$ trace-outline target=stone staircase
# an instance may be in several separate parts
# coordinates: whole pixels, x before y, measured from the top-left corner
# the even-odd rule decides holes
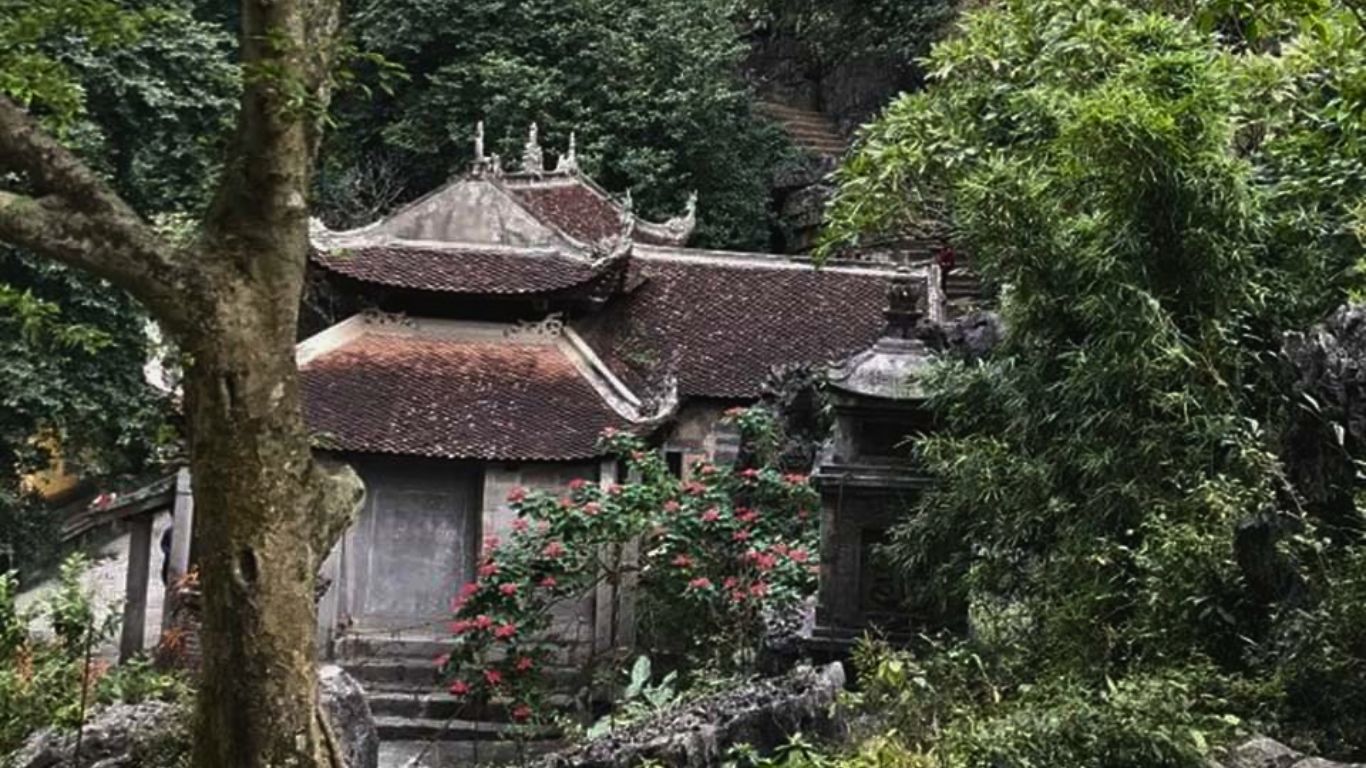
[[[365,688],[380,738],[380,768],[437,768],[446,766],[519,762],[523,753],[538,754],[561,746],[554,733],[546,732],[520,744],[515,740],[506,705],[496,702],[484,707],[472,706],[443,690],[434,659],[448,650],[448,643],[441,638],[377,635],[347,635],[337,642],[337,662]],[[567,699],[554,702],[567,708]]]
[[[823,113],[772,102],[760,102],[757,106],[757,111],[779,123],[796,146],[820,157],[840,157],[849,149],[849,142],[840,132],[834,121]]]

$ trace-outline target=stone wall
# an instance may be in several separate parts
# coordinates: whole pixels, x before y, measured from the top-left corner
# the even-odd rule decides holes
[[[482,519],[482,527],[485,536],[504,536],[509,532],[514,515],[507,501],[508,492],[517,487],[532,491],[562,492],[570,481],[581,478],[597,482],[603,469],[598,463],[562,463],[529,462],[517,464],[490,464],[485,468]],[[593,657],[596,615],[596,600],[591,596],[579,602],[559,605],[553,611],[549,636],[564,647],[559,660],[563,663],[578,665],[586,664]]]
[[[722,422],[724,412],[734,404],[716,401],[692,401],[681,407],[677,415],[674,427],[664,442],[664,451],[681,454],[683,477],[687,477],[693,464],[698,461],[709,461],[721,464],[729,463],[735,459],[739,446],[738,431]]]

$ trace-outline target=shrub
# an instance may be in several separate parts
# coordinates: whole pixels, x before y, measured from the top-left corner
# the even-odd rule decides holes
[[[178,677],[153,670],[149,664],[138,662],[116,668],[90,658],[89,651],[111,637],[117,625],[115,614],[99,615],[81,581],[89,562],[79,553],[70,556],[62,563],[59,588],[44,607],[56,641],[42,641],[29,632],[32,615],[16,610],[17,580],[13,574],[0,574],[0,756],[16,750],[32,732],[47,726],[78,727],[91,704],[121,702],[136,703],[153,698],[171,701],[184,699],[188,688]]]
[[[731,468],[700,464],[686,483],[672,476],[659,452],[645,450],[638,438],[622,433],[607,433],[603,445],[622,460],[634,481],[620,485],[574,480],[562,495],[514,490],[508,499],[517,516],[509,536],[487,541],[477,580],[466,585],[455,600],[454,646],[449,656],[438,660],[453,694],[488,700],[496,697],[511,702],[513,719],[527,722],[540,714],[546,683],[542,670],[548,658],[545,635],[555,606],[582,599],[603,580],[620,579],[628,568],[638,570],[641,598],[657,616],[678,617],[669,626],[670,646],[690,654],[697,665],[740,670],[753,665],[766,612],[790,607],[814,589],[815,496],[804,475],[785,474],[770,466]],[[773,427],[772,420],[737,411],[731,415],[752,438]],[[630,542],[639,542],[639,563],[623,566],[615,554]]]

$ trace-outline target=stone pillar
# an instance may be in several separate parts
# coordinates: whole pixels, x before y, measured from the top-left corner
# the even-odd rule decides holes
[[[128,523],[130,537],[128,566],[126,578],[126,593],[119,650],[119,662],[126,662],[142,652],[144,648],[146,615],[151,566],[151,542],[155,514],[144,513],[130,519]]]

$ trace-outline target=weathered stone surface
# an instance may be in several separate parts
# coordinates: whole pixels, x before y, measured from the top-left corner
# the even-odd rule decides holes
[[[651,761],[664,765],[703,768],[720,765],[730,747],[746,743],[764,752],[776,748],[798,731],[812,738],[838,738],[845,728],[841,718],[832,715],[832,706],[845,683],[845,672],[838,662],[818,669],[802,668],[780,678],[763,679],[670,710],[581,746],[547,756],[535,764],[540,768],[627,768]]]
[[[1363,764],[1357,763],[1350,764],[1334,762],[1315,757],[1307,757],[1285,745],[1266,737],[1255,737],[1232,749],[1218,764],[1219,768],[1366,768]]]
[[[155,701],[134,705],[114,705],[99,711],[85,727],[80,737],[80,753],[76,756],[77,732],[51,728],[45,729],[31,736],[26,745],[9,758],[15,768],[64,768],[78,764],[84,768],[132,768],[143,764],[144,756],[173,754],[176,750],[175,740],[180,737],[182,749],[188,747],[184,732],[178,734],[166,725],[189,717],[189,713],[184,708],[163,702]]]
[[[320,701],[345,765],[349,768],[374,768],[378,765],[379,735],[363,688],[358,682],[338,666],[326,665],[319,668],[319,693]]]
[[[17,768],[139,768],[174,765],[189,752],[190,738],[188,727],[192,714],[187,706],[151,700],[135,705],[123,704],[113,705],[96,712],[81,732],[79,756],[76,752],[78,734],[74,731],[49,728],[34,734],[21,749],[0,764]],[[337,666],[325,666],[320,669],[320,700],[346,768],[377,768],[379,739],[362,687]]]
[[[1002,341],[1004,330],[1001,318],[997,313],[989,311],[978,311],[953,320],[944,327],[945,343],[946,351],[953,356],[972,361],[984,358]]]

